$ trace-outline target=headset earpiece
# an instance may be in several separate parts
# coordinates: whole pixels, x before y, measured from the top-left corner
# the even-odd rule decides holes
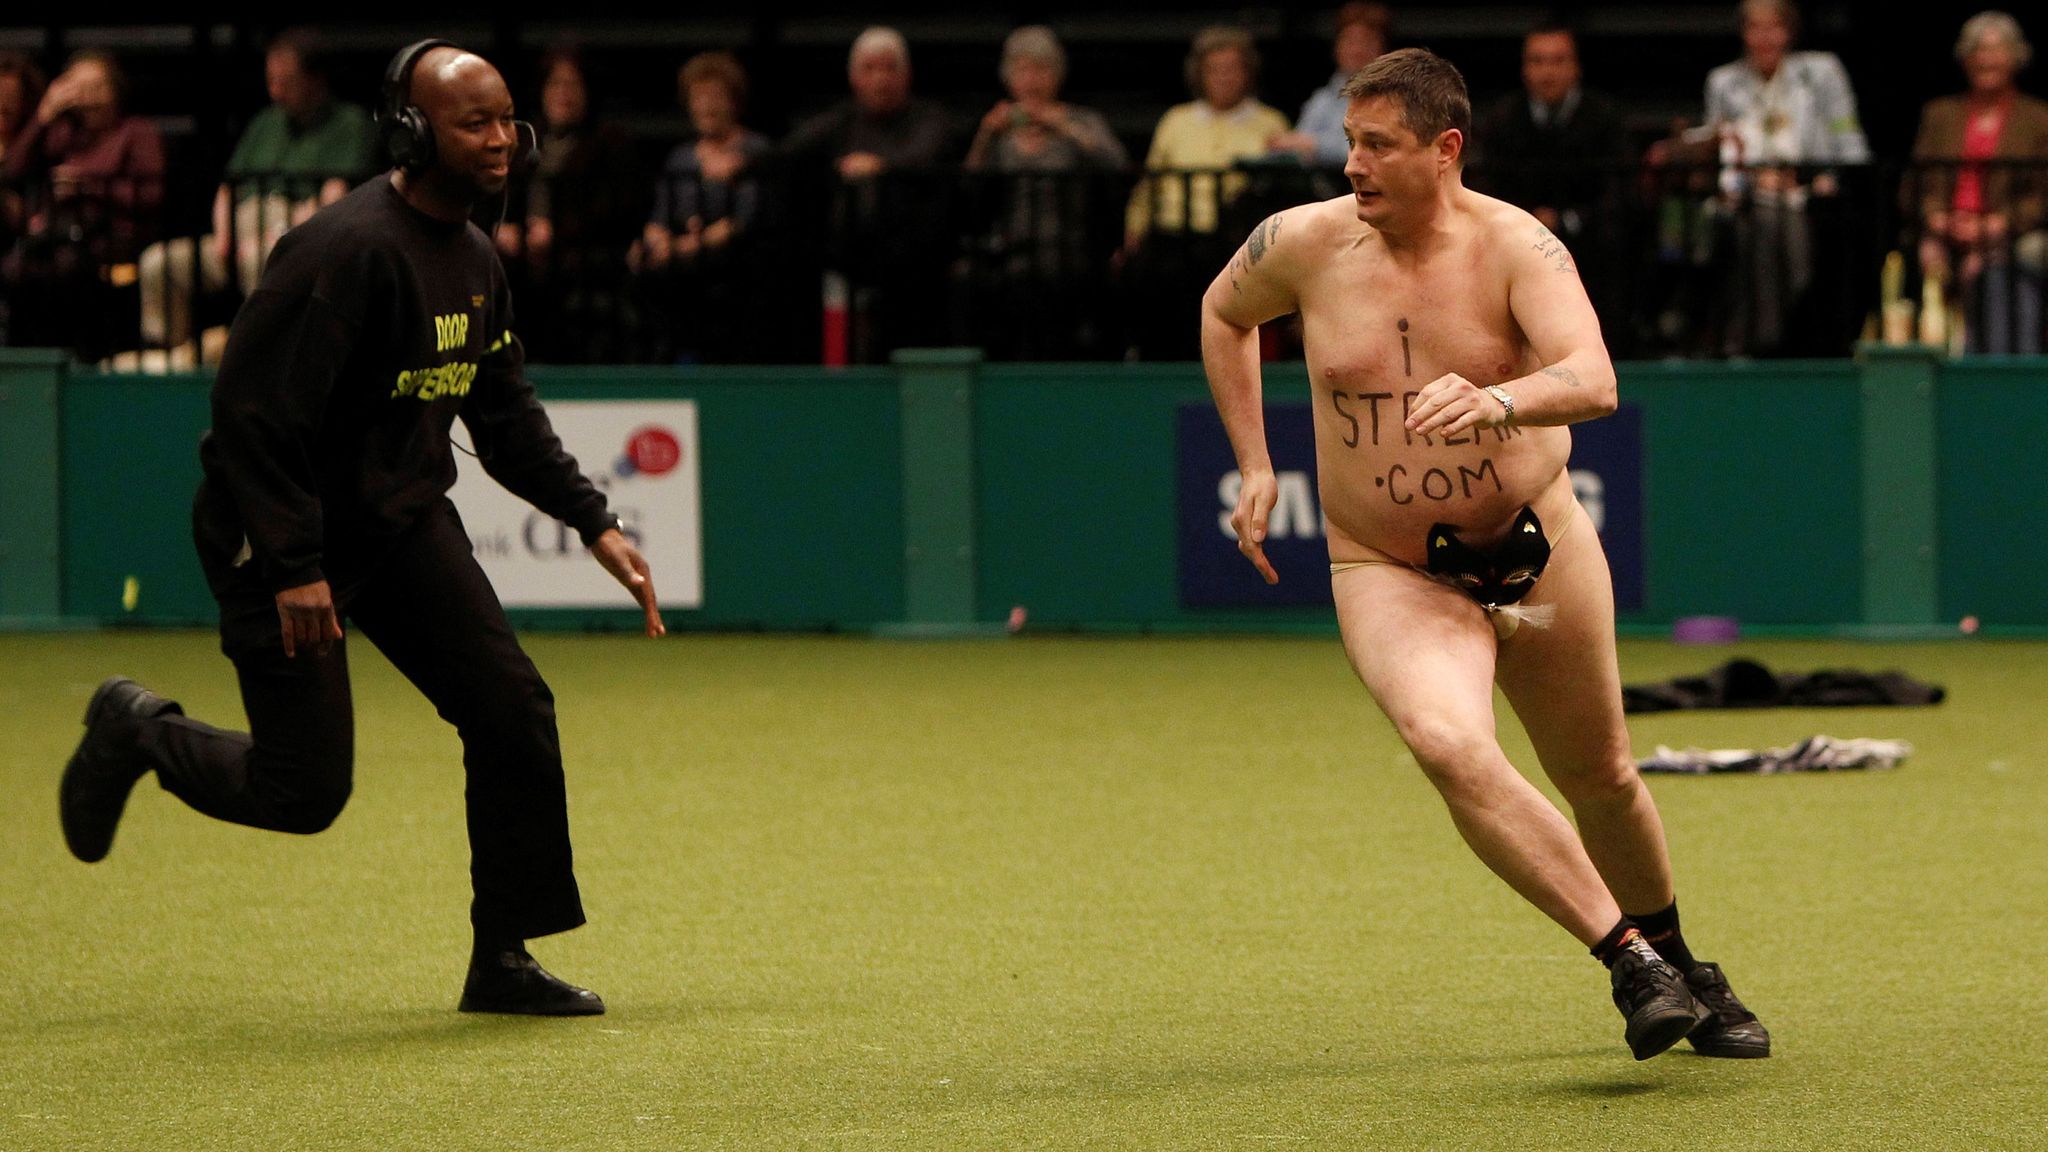
[[[423,112],[411,101],[410,88],[413,73],[420,59],[431,50],[442,47],[456,48],[451,41],[430,37],[399,50],[387,67],[383,85],[383,102],[378,118],[382,139],[394,165],[406,171],[417,171],[432,165],[437,151],[431,124]]]
[[[394,165],[407,171],[417,171],[432,165],[436,152],[436,144],[430,124],[416,106],[407,105],[387,119],[385,134],[386,145]]]

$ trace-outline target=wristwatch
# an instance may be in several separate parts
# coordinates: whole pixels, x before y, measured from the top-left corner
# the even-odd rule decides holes
[[[1513,424],[1515,412],[1515,402],[1514,397],[1498,384],[1482,389],[1500,403],[1504,410],[1504,426]]]

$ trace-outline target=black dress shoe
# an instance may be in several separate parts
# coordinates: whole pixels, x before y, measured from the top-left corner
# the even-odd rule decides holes
[[[1696,1001],[1683,976],[1671,965],[1652,954],[1625,948],[1610,970],[1614,1003],[1626,1019],[1625,1038],[1636,1061],[1646,1060],[1672,1047],[1711,1014]]]
[[[1736,996],[1718,965],[1703,962],[1684,978],[1696,998],[1711,1014],[1688,1034],[1688,1042],[1702,1055],[1727,1058],[1764,1058],[1770,1055],[1770,1035],[1759,1020]]]
[[[524,950],[504,950],[473,958],[459,1006],[459,1011],[551,1016],[603,1015],[606,1005],[597,994],[565,982],[549,974]]]
[[[163,714],[183,714],[179,704],[161,698],[129,678],[114,677],[102,682],[91,698],[83,720],[87,731],[65,768],[60,784],[60,822],[68,847],[80,861],[95,862],[107,856],[128,797],[136,781],[149,769],[136,742],[143,721]]]

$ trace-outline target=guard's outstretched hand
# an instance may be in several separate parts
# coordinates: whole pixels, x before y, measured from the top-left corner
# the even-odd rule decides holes
[[[592,546],[591,551],[599,563],[632,594],[645,613],[646,633],[650,638],[665,635],[666,630],[659,613],[658,604],[648,564],[635,545],[617,527],[605,531]]]

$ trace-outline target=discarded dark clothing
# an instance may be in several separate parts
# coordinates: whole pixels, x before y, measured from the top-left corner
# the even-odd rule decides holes
[[[1762,663],[1736,658],[1705,674],[1660,683],[1624,686],[1624,712],[1643,713],[1687,709],[1726,708],[1919,706],[1940,703],[1946,695],[1943,687],[1919,682],[1895,670],[1873,673],[1844,669],[1798,674],[1774,673]]]
[[[1793,746],[1762,750],[1705,750],[1694,748],[1678,751],[1659,745],[1656,755],[1638,762],[1640,771],[1687,774],[1753,773],[1757,774],[1895,767],[1912,752],[1912,744],[1900,740],[1840,739],[1819,735]]]

